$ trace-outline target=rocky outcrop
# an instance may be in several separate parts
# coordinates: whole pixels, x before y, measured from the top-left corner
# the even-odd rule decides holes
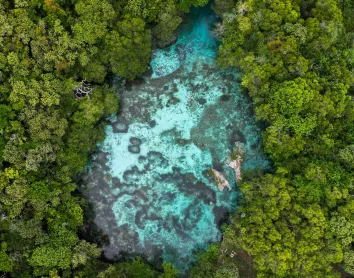
[[[229,183],[223,175],[223,174],[214,169],[211,169],[212,175],[215,178],[219,191],[223,191],[226,186],[229,190],[230,191],[232,189]]]
[[[235,176],[236,182],[238,182],[242,180],[241,168],[242,166],[243,159],[241,155],[236,155],[236,159],[226,163],[226,165],[232,168],[235,172]]]
[[[234,170],[235,174],[235,178],[236,182],[238,182],[242,180],[242,176],[241,169],[243,161],[244,148],[244,144],[242,142],[238,141],[235,143],[235,147],[228,162],[225,164],[230,167]],[[218,187],[219,191],[223,191],[226,187],[230,190],[232,189],[229,183],[222,173],[221,173],[214,169],[210,169],[209,174],[214,177]]]
[[[244,148],[244,144],[241,142],[237,142],[236,141],[235,146],[232,156],[231,154],[231,160],[225,164],[230,167],[234,170],[236,182],[238,182],[242,180],[242,176],[241,169],[243,161]]]

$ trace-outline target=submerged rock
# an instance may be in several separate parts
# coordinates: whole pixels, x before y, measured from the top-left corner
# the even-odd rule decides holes
[[[223,174],[214,169],[211,169],[212,174],[214,177],[217,183],[218,189],[222,192],[226,186],[229,190],[229,191],[232,190],[232,189],[229,183],[223,175]]]
[[[236,141],[239,142],[243,143],[244,144],[246,143],[246,139],[244,134],[239,130],[234,130],[232,133],[231,140],[233,141],[230,141],[231,144]]]
[[[131,137],[130,140],[129,140],[132,145],[136,146],[140,146],[142,142],[141,139],[140,139],[136,137]]]
[[[232,168],[235,172],[235,176],[236,182],[238,182],[242,180],[242,176],[241,169],[243,161],[244,148],[244,144],[241,142],[236,142],[233,154],[231,156],[231,161],[227,162],[226,165]]]
[[[127,133],[129,128],[129,125],[125,123],[121,122],[116,122],[112,124],[113,132],[116,133]]]
[[[128,151],[132,153],[136,154],[140,153],[140,148],[139,146],[131,145],[133,146],[128,146]]]
[[[226,94],[222,95],[219,97],[220,102],[221,101],[229,101],[231,97],[230,95],[224,95]]]
[[[184,146],[191,143],[191,140],[184,139],[180,138],[177,138],[176,141],[177,144],[181,146]]]
[[[197,98],[198,103],[202,105],[203,105],[208,102],[207,101],[207,100],[203,98],[199,98],[198,100]]]
[[[236,159],[226,163],[226,165],[234,169],[235,173],[235,177],[236,181],[237,182],[242,180],[241,170],[243,159],[241,155],[236,155]]]
[[[157,121],[153,120],[149,122],[149,126],[152,128],[156,126],[156,122]]]

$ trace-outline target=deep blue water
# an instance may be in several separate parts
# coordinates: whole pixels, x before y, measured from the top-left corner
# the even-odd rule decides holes
[[[215,17],[209,8],[193,9],[186,22],[179,29],[177,42],[166,50],[157,49],[153,51],[150,70],[141,79],[127,83],[120,88],[119,95],[121,101],[119,114],[111,119],[111,124],[107,126],[105,141],[99,144],[99,152],[92,161],[86,178],[89,190],[86,196],[94,203],[96,215],[95,222],[109,236],[110,245],[103,248],[107,257],[123,254],[142,254],[151,260],[161,257],[166,261],[170,262],[182,272],[188,271],[195,260],[197,250],[206,249],[209,244],[220,240],[221,235],[219,227],[231,210],[237,206],[235,200],[237,192],[233,170],[225,164],[236,142],[244,142],[246,151],[243,168],[267,167],[267,162],[261,150],[260,132],[253,115],[252,106],[248,98],[239,92],[238,74],[220,69],[215,65],[218,45],[211,32]],[[222,172],[233,186],[233,191],[219,192],[214,180],[208,174],[209,168],[214,168]]]

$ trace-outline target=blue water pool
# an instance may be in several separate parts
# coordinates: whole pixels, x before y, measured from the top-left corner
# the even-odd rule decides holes
[[[110,245],[103,248],[107,257],[119,256],[120,254],[143,255],[150,261],[160,257],[171,263],[183,273],[187,272],[195,259],[196,252],[219,240],[221,235],[219,228],[231,210],[237,207],[235,200],[238,191],[235,182],[234,171],[225,164],[237,141],[245,144],[245,157],[243,169],[261,167],[267,167],[267,161],[261,150],[260,131],[253,115],[251,101],[239,92],[238,73],[217,68],[216,63],[218,45],[211,32],[215,18],[210,8],[194,9],[178,31],[178,41],[166,50],[157,49],[153,51],[150,70],[140,79],[123,84],[118,94],[121,100],[119,114],[111,119],[107,127],[105,140],[99,144],[99,150],[92,160],[86,178],[88,187],[87,196],[94,205],[96,214],[95,222],[110,238]],[[223,173],[233,187],[231,191],[219,192],[214,180],[207,172],[211,167]]]

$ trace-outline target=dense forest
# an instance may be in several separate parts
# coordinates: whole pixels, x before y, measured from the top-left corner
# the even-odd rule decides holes
[[[102,259],[100,249],[79,232],[84,222],[83,212],[89,204],[77,191],[78,174],[87,166],[89,154],[104,137],[105,119],[117,112],[118,104],[114,86],[108,85],[113,75],[132,80],[147,69],[152,47],[169,43],[171,36],[191,7],[207,5],[206,0],[0,0],[0,243],[0,276],[9,277],[177,277],[177,271],[168,262],[153,268],[139,258],[110,264]],[[246,173],[243,182],[238,185],[242,193],[241,207],[224,230],[223,241],[198,255],[198,263],[191,273],[191,277],[337,277],[344,273],[354,275],[354,112],[353,91],[354,76],[354,2],[342,0],[247,0],[243,1],[215,0],[212,6],[219,19],[214,31],[220,39],[219,64],[241,72],[243,90],[252,98],[257,119],[264,125],[263,142],[265,151],[272,161],[272,172],[264,174],[257,171]]]
[[[224,20],[218,27],[222,35],[219,62],[222,66],[229,66],[242,71],[242,85],[253,100],[257,118],[264,122],[265,130],[263,134],[264,148],[272,160],[274,172],[263,175],[251,175],[239,185],[244,197],[241,207],[224,234],[224,241],[216,255],[225,248],[233,247],[238,250],[235,260],[240,258],[247,262],[244,252],[251,257],[258,277],[339,277],[339,271],[354,275],[354,187],[353,183],[354,149],[353,68],[354,64],[353,1],[320,0],[316,1],[240,1],[236,5],[231,1],[218,0],[215,11]],[[195,270],[199,277],[207,277],[220,266],[220,259],[210,251],[200,259],[200,269]],[[205,264],[214,264],[207,273]]]

